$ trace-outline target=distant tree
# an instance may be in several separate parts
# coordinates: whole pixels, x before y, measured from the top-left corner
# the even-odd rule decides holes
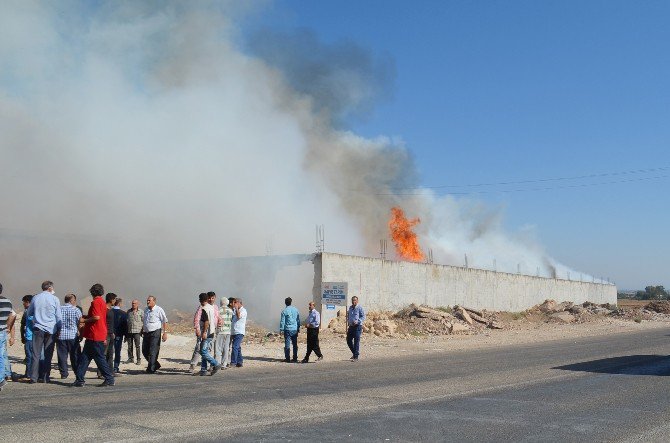
[[[644,291],[637,291],[635,297],[636,299],[643,300],[664,300],[670,299],[670,293],[668,293],[662,285],[657,286],[647,286]]]

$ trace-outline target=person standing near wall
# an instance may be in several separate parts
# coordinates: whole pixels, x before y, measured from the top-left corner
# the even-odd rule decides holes
[[[15,320],[16,314],[14,313],[12,304],[10,300],[1,295],[0,296],[0,373],[2,376],[0,379],[0,390],[1,392],[6,383],[6,374],[5,367],[7,366],[9,359],[7,352],[8,330],[9,332],[9,344],[11,347],[14,343],[13,325]],[[2,294],[2,284],[0,284],[0,294]]]
[[[307,351],[302,363],[308,363],[312,350],[317,355],[317,361],[323,360],[323,356],[320,350],[319,343],[320,313],[315,308],[315,302],[309,302],[309,312],[305,326],[307,330]]]
[[[150,294],[147,299],[147,307],[144,312],[143,323],[143,339],[142,348],[143,354],[148,363],[146,372],[152,374],[162,367],[158,361],[161,341],[167,341],[167,332],[168,320],[164,311],[160,306],[156,305],[156,298]]]
[[[361,305],[359,305],[357,296],[352,296],[352,304],[349,308],[347,314],[347,321],[348,325],[347,334],[347,344],[352,353],[351,362],[357,362],[359,357],[359,351],[360,339],[362,331],[362,326],[365,319],[365,313]]]
[[[32,345],[33,323],[33,317],[27,316],[27,311],[30,305],[33,295],[25,295],[22,299],[24,310],[20,324],[21,340],[24,345],[26,368],[25,373],[23,378],[29,380],[32,372],[33,356]],[[35,362],[35,364],[39,364],[39,362]],[[76,371],[75,367],[72,371]]]
[[[67,294],[64,298],[64,303],[61,307],[62,325],[56,346],[57,350],[58,365],[62,380],[69,377],[68,364],[69,359],[73,372],[76,372],[81,351],[77,337],[78,335],[79,323],[82,313],[75,307],[76,297],[72,294]]]
[[[215,336],[216,330],[216,325],[213,319],[216,316],[215,311],[217,311],[216,307],[210,304],[211,297],[209,294],[201,293],[199,298],[202,308],[200,322],[200,332],[201,330],[200,342],[201,366],[200,375],[203,376],[207,374],[207,364],[211,364],[211,375],[214,375],[220,368],[219,363],[214,359],[210,353],[210,345]]]
[[[139,307],[139,300],[132,300],[131,307],[127,312],[127,329],[128,363],[132,363],[134,359],[134,353],[136,356],[135,364],[140,365],[141,360],[140,356],[141,336],[143,321],[143,314]]]
[[[105,302],[102,298],[104,291],[102,284],[96,283],[89,290],[93,300],[89,308],[88,315],[80,317],[80,325],[82,328],[82,337],[86,339],[81,354],[76,371],[76,380],[72,385],[76,387],[83,387],[85,384],[85,375],[89,366],[91,358],[93,359],[104,378],[104,382],[99,386],[115,386],[115,380],[112,372],[112,368],[108,366],[104,353],[105,343],[107,336],[107,326],[106,319],[107,311]]]
[[[235,365],[237,367],[243,367],[243,357],[241,347],[242,342],[244,338],[246,325],[247,312],[243,305],[242,299],[238,298],[234,300],[233,309],[233,315],[231,329],[232,348],[231,365]]]
[[[127,313],[122,309],[123,303],[123,298],[117,298],[113,308],[115,328],[114,349],[114,374],[120,374],[121,353],[123,342],[127,334]]]
[[[299,332],[300,319],[299,312],[295,307],[291,306],[292,302],[292,298],[288,296],[285,300],[286,308],[281,312],[279,331],[283,334],[285,341],[284,351],[285,353],[285,362],[297,362],[298,349],[297,344],[297,340]],[[293,355],[291,360],[290,356],[290,348],[292,343],[293,349]]]
[[[190,363],[189,371],[194,375],[196,371],[196,365],[200,364],[201,360],[200,350],[201,338],[201,324],[202,308],[204,304],[202,300],[207,300],[207,293],[200,293],[199,296],[200,304],[197,308],[195,312],[193,321],[194,329],[196,340]]]
[[[28,317],[33,316],[34,321],[33,326],[33,363],[32,372],[30,376],[30,383],[38,382],[45,383],[50,382],[51,363],[55,344],[55,337],[59,334],[62,322],[62,318],[59,299],[55,297],[54,292],[53,282],[46,281],[41,284],[42,292],[34,296],[28,309],[27,313]],[[33,364],[40,360],[42,353],[44,353],[44,365]]]
[[[215,346],[215,358],[224,370],[230,365],[230,342],[233,311],[228,305],[229,301],[225,297],[221,299],[219,311],[219,316],[221,320],[221,325],[217,327],[217,332]]]
[[[113,307],[117,297],[116,293],[108,293],[105,298],[106,300],[106,314],[107,336],[105,342],[104,351],[108,366],[113,372],[114,364],[114,351],[115,329],[115,316]],[[104,376],[99,368],[98,371],[98,378],[102,379]],[[119,374],[115,374],[116,377]]]

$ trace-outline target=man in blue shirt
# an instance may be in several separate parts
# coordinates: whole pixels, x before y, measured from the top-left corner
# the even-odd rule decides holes
[[[284,334],[285,344],[285,362],[297,362],[298,349],[297,348],[297,336],[298,338],[300,320],[298,311],[295,307],[291,306],[293,300],[289,297],[285,299],[286,308],[281,312],[279,331]],[[290,359],[290,350],[291,342],[293,347],[293,360]]]
[[[22,299],[24,310],[21,320],[21,339],[24,346],[26,369],[24,378],[29,380],[32,372],[33,356],[32,344],[33,328],[33,317],[28,317],[27,312],[31,302],[33,295],[25,295]]]
[[[317,356],[317,361],[323,360],[323,356],[320,350],[319,343],[319,337],[318,339],[320,324],[320,313],[315,308],[314,302],[309,302],[309,312],[305,326],[307,330],[307,351],[302,363],[308,363],[312,351],[314,351]]]
[[[352,304],[349,308],[347,314],[347,322],[348,326],[347,333],[347,343],[349,348],[352,352],[352,357],[350,360],[353,362],[357,362],[359,357],[359,346],[363,323],[365,319],[365,314],[363,308],[358,303],[358,296],[352,296]]]
[[[28,309],[27,313],[28,317],[33,316],[33,361],[32,370],[30,376],[30,383],[40,382],[45,383],[50,382],[51,362],[55,345],[55,337],[59,334],[62,322],[62,318],[59,299],[55,297],[54,293],[53,282],[49,281],[42,282],[42,292],[34,296]],[[43,351],[44,355],[44,366],[33,363],[39,361]]]

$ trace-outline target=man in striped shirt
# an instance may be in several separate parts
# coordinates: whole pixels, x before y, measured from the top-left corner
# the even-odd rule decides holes
[[[128,353],[128,363],[132,363],[134,358],[134,350],[136,355],[135,365],[140,365],[141,359],[141,353],[140,349],[141,343],[141,336],[143,320],[143,312],[139,308],[139,300],[132,300],[131,307],[127,312],[127,331]]]
[[[58,365],[62,379],[66,379],[69,375],[68,368],[68,356],[73,371],[76,371],[81,351],[77,337],[79,321],[82,315],[81,311],[76,306],[76,296],[73,294],[67,294],[64,298],[64,303],[61,307],[62,324],[60,333],[58,337],[56,346],[57,350]]]
[[[222,365],[220,366],[224,369],[230,366],[230,344],[231,328],[233,311],[229,306],[228,298],[222,298],[220,303],[219,316],[221,320],[221,325],[217,327],[217,333],[215,345],[215,359]]]

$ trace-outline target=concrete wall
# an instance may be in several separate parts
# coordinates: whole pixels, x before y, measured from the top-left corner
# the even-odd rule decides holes
[[[452,306],[456,304],[474,308],[502,311],[522,311],[547,299],[559,301],[606,303],[617,304],[616,285],[564,280],[459,267],[406,262],[401,262],[329,253],[314,256],[315,274],[314,297],[318,304],[320,297],[316,282],[348,282],[348,296],[357,295],[365,308],[373,310],[397,310],[412,303],[434,306]]]

